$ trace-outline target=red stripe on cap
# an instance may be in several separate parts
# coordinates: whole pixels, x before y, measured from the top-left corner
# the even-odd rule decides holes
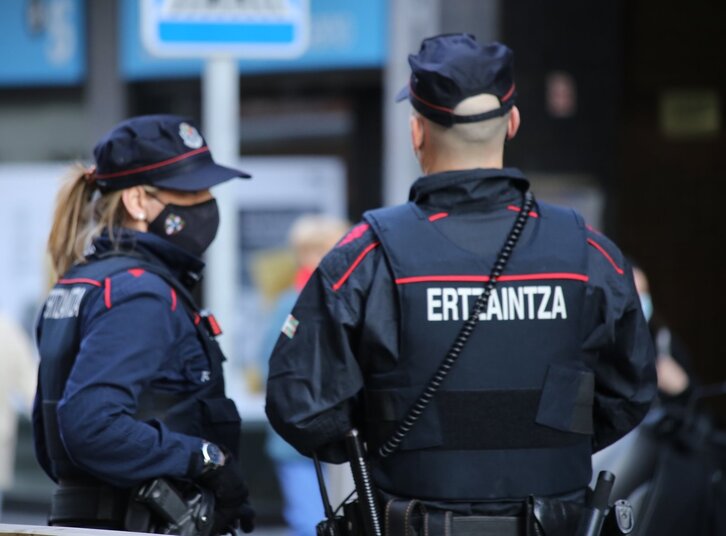
[[[454,113],[452,109],[445,107],[433,104],[422,98],[415,93],[410,83],[409,85],[409,91],[412,96],[417,100],[427,106],[431,108],[451,114]]]
[[[511,87],[508,91],[500,100],[500,102],[504,103],[505,102],[511,98],[515,91],[515,84],[513,83]]]
[[[202,147],[163,161],[133,169],[118,172],[102,174],[94,173],[92,179],[104,179],[121,177],[149,171],[170,165],[172,164],[199,154],[210,151],[207,146]]]
[[[588,237],[587,243],[591,245],[597,249],[610,263],[614,268],[616,272],[620,275],[624,275],[624,270],[616,264],[613,259],[602,246],[593,240]]]
[[[171,299],[172,301],[171,306],[171,310],[175,312],[177,305],[177,296],[176,292],[173,287],[170,289],[171,293]]]
[[[137,278],[144,274],[145,270],[140,268],[137,268],[133,269],[129,269],[128,271],[133,277]]]
[[[521,212],[521,208],[514,205],[510,205],[506,207],[508,210],[516,212]],[[530,210],[529,215],[529,216],[534,218],[538,218],[540,216],[535,212]]]
[[[447,217],[450,215],[446,212],[441,212],[432,215],[428,217],[428,221],[433,222]]]
[[[359,264],[360,264],[367,254],[379,245],[379,242],[373,242],[366,247],[358,256],[351,265],[341,278],[332,286],[333,291],[337,291],[347,280],[354,271]]]
[[[68,279],[60,279],[57,283],[67,285],[80,284],[87,284],[99,287],[103,284],[99,281],[86,278],[72,278]]]
[[[416,283],[433,282],[489,282],[489,276],[477,275],[428,275],[424,276],[414,276],[395,279],[396,284],[400,285]],[[497,281],[504,282],[526,281],[537,280],[572,280],[586,282],[590,280],[586,274],[554,272],[556,273],[546,273],[524,274],[509,275],[501,276]]]
[[[111,282],[110,278],[106,278],[104,282],[105,283],[104,294],[104,301],[105,305],[109,310],[112,306],[111,295]]]

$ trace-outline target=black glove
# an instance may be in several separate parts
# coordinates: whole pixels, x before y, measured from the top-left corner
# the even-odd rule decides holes
[[[234,533],[238,523],[244,532],[248,533],[253,530],[255,513],[248,500],[249,494],[247,487],[243,478],[240,466],[234,458],[230,456],[226,459],[225,464],[199,477],[199,482],[214,492],[215,498],[215,517],[212,534]]]

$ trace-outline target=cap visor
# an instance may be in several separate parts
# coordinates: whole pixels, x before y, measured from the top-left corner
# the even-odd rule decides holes
[[[409,98],[409,86],[407,83],[397,94],[395,98],[395,102],[400,102]]]
[[[169,178],[157,180],[153,182],[154,186],[165,189],[184,191],[196,191],[205,190],[234,178],[251,178],[251,175],[243,171],[223,166],[213,163],[208,163],[203,166],[194,168],[194,169],[175,174]]]

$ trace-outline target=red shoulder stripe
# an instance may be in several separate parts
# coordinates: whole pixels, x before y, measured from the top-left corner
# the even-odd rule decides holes
[[[112,307],[111,294],[111,280],[110,278],[106,278],[104,284],[105,282],[104,295],[104,302],[108,310]]]
[[[172,299],[171,307],[171,311],[175,311],[177,307],[177,295],[175,290],[172,286],[172,288],[170,288],[171,294],[171,301]]]
[[[347,280],[354,271],[358,265],[362,262],[366,255],[380,244],[379,242],[373,242],[366,247],[358,256],[347,270],[343,275],[332,287],[333,291],[337,291]]]
[[[591,245],[597,249],[610,263],[614,268],[616,272],[620,275],[624,275],[624,270],[616,264],[612,258],[603,247],[592,239],[588,237],[587,243]]]

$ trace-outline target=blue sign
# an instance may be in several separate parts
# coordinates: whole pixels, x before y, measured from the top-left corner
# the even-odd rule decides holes
[[[142,0],[141,26],[144,45],[153,55],[173,57],[206,57],[221,54],[247,58],[296,57],[303,53],[308,44],[309,14],[308,0],[268,0],[264,2],[241,0],[232,3],[213,0]]]
[[[70,85],[82,82],[86,73],[85,50],[85,16],[83,0],[3,0],[0,5],[0,85]]]
[[[310,43],[304,54],[294,59],[244,59],[239,62],[240,72],[252,74],[278,72],[342,69],[371,68],[381,67],[386,63],[388,15],[388,0],[310,0]],[[120,0],[121,44],[121,75],[128,80],[191,77],[201,76],[203,60],[164,59],[151,55],[143,45],[140,29],[141,12],[138,0]]]

